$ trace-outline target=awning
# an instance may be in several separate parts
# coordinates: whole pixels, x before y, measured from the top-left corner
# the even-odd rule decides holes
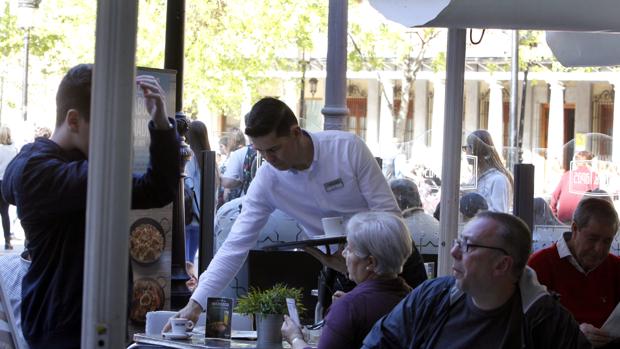
[[[599,0],[595,1],[567,0],[449,0],[370,0],[370,4],[389,20],[411,27],[479,28],[502,29],[519,29],[569,31],[606,32],[620,32],[620,7],[617,0]]]
[[[620,34],[614,33],[563,32],[546,31],[546,41],[555,56],[562,65],[566,67],[581,67],[604,66],[620,65]]]

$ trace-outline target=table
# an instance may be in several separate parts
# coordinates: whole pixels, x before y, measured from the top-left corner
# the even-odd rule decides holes
[[[195,334],[190,338],[186,339],[176,340],[163,338],[162,334],[150,335],[139,333],[133,335],[133,341],[139,344],[148,344],[155,345],[167,348],[177,348],[181,349],[200,348],[211,348],[215,349],[220,348],[253,348],[251,349],[257,348],[257,342],[249,340],[231,340],[207,338],[199,334]],[[286,341],[281,345],[274,345],[273,347],[265,349],[273,349],[290,348],[290,345]],[[265,347],[262,345],[261,349]]]
[[[305,240],[294,241],[281,243],[277,243],[266,246],[263,247],[263,250],[267,251],[288,250],[312,246],[316,246],[337,244],[346,242],[346,236],[342,235],[343,236],[327,236],[314,238],[310,238]]]

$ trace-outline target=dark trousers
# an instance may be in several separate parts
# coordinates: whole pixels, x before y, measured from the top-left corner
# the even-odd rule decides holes
[[[11,238],[10,224],[10,220],[8,211],[9,207],[9,203],[5,201],[4,197],[0,194],[0,213],[4,235],[5,243],[9,245]],[[0,187],[2,182],[3,181],[0,181]]]

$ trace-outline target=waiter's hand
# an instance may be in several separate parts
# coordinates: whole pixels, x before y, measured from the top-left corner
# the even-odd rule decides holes
[[[191,298],[187,305],[174,315],[172,318],[184,318],[190,320],[195,324],[197,323],[200,315],[203,310],[201,306]],[[169,320],[164,327],[163,332],[169,332],[171,329],[171,325]]]
[[[345,259],[342,254],[344,248],[344,244],[340,244],[338,248],[335,252],[331,254],[327,254],[316,248],[310,246],[304,247],[304,251],[311,255],[318,260],[324,265],[341,273],[346,275],[347,271]]]

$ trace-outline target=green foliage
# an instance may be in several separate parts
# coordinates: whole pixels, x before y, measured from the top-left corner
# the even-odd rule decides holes
[[[17,16],[11,13],[10,2],[0,3],[2,14],[0,17],[0,44],[0,56],[7,58],[21,51],[23,47],[24,30],[17,27]],[[29,53],[33,56],[42,56],[55,47],[62,38],[59,34],[50,32],[45,28],[37,28],[32,30],[29,39]]]
[[[212,1],[188,0],[186,12],[185,105],[198,107],[205,104],[212,110],[225,114],[238,116],[242,114],[241,105],[246,97],[246,90],[250,91],[252,97],[258,95],[258,88],[265,83],[268,72],[278,70],[299,71],[298,60],[305,51],[307,60],[313,47],[313,36],[327,30],[327,13],[326,2],[321,0],[311,0],[300,2],[293,0],[257,0],[250,3],[244,0]]]
[[[445,52],[439,52],[437,56],[433,59],[431,65],[434,72],[438,72],[445,71],[446,69],[446,56]]]
[[[269,289],[265,290],[261,290],[257,288],[251,288],[247,295],[238,299],[238,302],[235,311],[243,314],[255,314],[259,313],[266,314],[284,314],[288,313],[286,302],[286,298],[291,298],[295,299],[299,313],[302,313],[306,310],[301,302],[302,294],[302,290],[297,288],[290,288],[283,284],[279,283]]]
[[[19,34],[21,31],[17,27],[17,20],[16,16],[12,15],[11,16],[9,3],[7,0],[4,4],[0,18],[0,55],[3,57],[7,57],[19,51],[22,47],[23,43]]]

